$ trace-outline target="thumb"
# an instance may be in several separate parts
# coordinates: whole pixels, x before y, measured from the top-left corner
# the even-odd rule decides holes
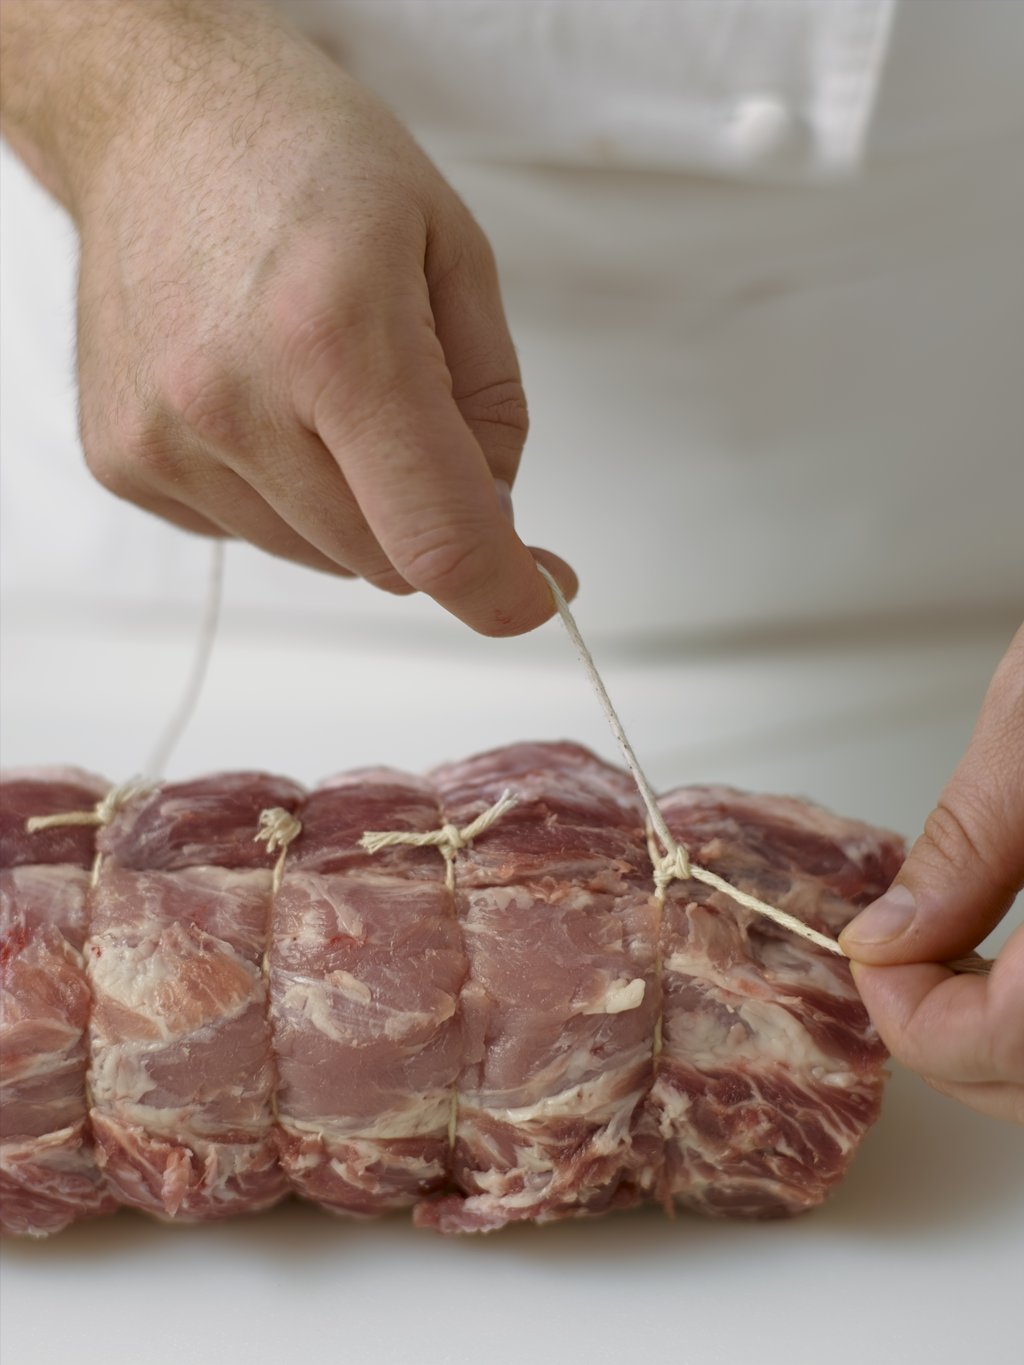
[[[850,923],[839,938],[843,949],[857,962],[876,965],[942,962],[973,949],[999,923],[1024,883],[1024,627],[1015,636],[988,689],[972,739],[892,887]]]

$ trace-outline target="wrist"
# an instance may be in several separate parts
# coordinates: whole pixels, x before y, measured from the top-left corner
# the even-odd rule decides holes
[[[258,0],[146,0],[144,6],[130,0],[4,0],[2,27],[4,76],[2,106],[4,134],[37,178],[79,219],[85,198],[109,165],[123,169],[140,141],[144,155],[157,155],[162,136],[173,140],[198,101],[213,109],[227,98],[244,65],[241,54],[259,47],[267,35],[282,31]]]

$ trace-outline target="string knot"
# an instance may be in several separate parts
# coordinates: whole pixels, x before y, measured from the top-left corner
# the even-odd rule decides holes
[[[518,796],[506,788],[498,800],[461,829],[450,822],[446,822],[437,829],[425,832],[409,831],[366,831],[359,841],[361,847],[371,854],[375,854],[387,848],[398,846],[421,847],[436,847],[444,857],[447,865],[446,884],[449,890],[454,890],[454,859],[457,852],[471,844],[478,836],[486,831],[518,802]]]
[[[253,840],[266,843],[268,853],[279,852],[272,874],[272,891],[275,895],[280,888],[288,848],[291,843],[302,831],[302,823],[290,812],[282,807],[266,808],[260,813],[258,830]]]
[[[259,828],[253,840],[266,842],[268,854],[286,848],[302,830],[301,822],[289,811],[280,807],[263,809],[259,817]]]
[[[693,874],[691,861],[685,848],[675,843],[669,851],[661,856],[652,856],[654,869],[653,876],[657,891],[663,895],[668,885],[674,880],[689,880]]]
[[[467,846],[467,840],[462,831],[452,824],[446,823],[437,832],[437,844],[443,851],[447,849],[454,853]]]

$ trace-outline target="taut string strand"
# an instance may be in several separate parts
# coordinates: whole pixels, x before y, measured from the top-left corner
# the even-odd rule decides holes
[[[836,955],[845,956],[838,942],[812,928],[793,916],[734,887],[715,873],[693,863],[687,852],[671,835],[650,784],[642,769],[588,648],[584,641],[566,600],[553,576],[539,563],[538,569],[548,585],[560,618],[582,664],[637,787],[662,850],[659,855],[650,840],[656,892],[661,902],[671,880],[697,880],[725,894],[738,903]]]
[[[143,770],[147,776],[158,777],[162,775],[195,710],[204,685],[218,630],[223,591],[224,567],[224,542],[216,539],[212,542],[205,602],[191,667],[185,686],[177,707],[164,728]]]
[[[642,770],[590,653],[558,584],[546,569],[538,563],[537,568],[546,582],[563,625],[581,661],[635,782],[648,813],[651,828],[648,832],[648,847],[654,869],[654,883],[659,904],[663,904],[667,887],[672,880],[692,878],[721,892],[740,904],[828,951],[845,958],[844,950],[836,940],[820,933],[796,918],[736,888],[715,873],[692,863],[687,852],[672,838],[651,787]],[[954,972],[987,975],[994,963],[974,952],[942,964]],[[655,834],[665,851],[661,854],[654,843]]]

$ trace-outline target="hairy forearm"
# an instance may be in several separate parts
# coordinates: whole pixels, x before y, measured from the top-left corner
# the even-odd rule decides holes
[[[3,134],[41,182],[75,214],[83,192],[113,143],[132,123],[139,111],[167,105],[170,128],[183,111],[175,107],[185,86],[194,101],[196,84],[207,76],[211,101],[228,88],[243,56],[262,47],[272,52],[281,27],[258,0],[68,0],[5,0],[0,7],[0,52],[3,66],[0,101]]]

